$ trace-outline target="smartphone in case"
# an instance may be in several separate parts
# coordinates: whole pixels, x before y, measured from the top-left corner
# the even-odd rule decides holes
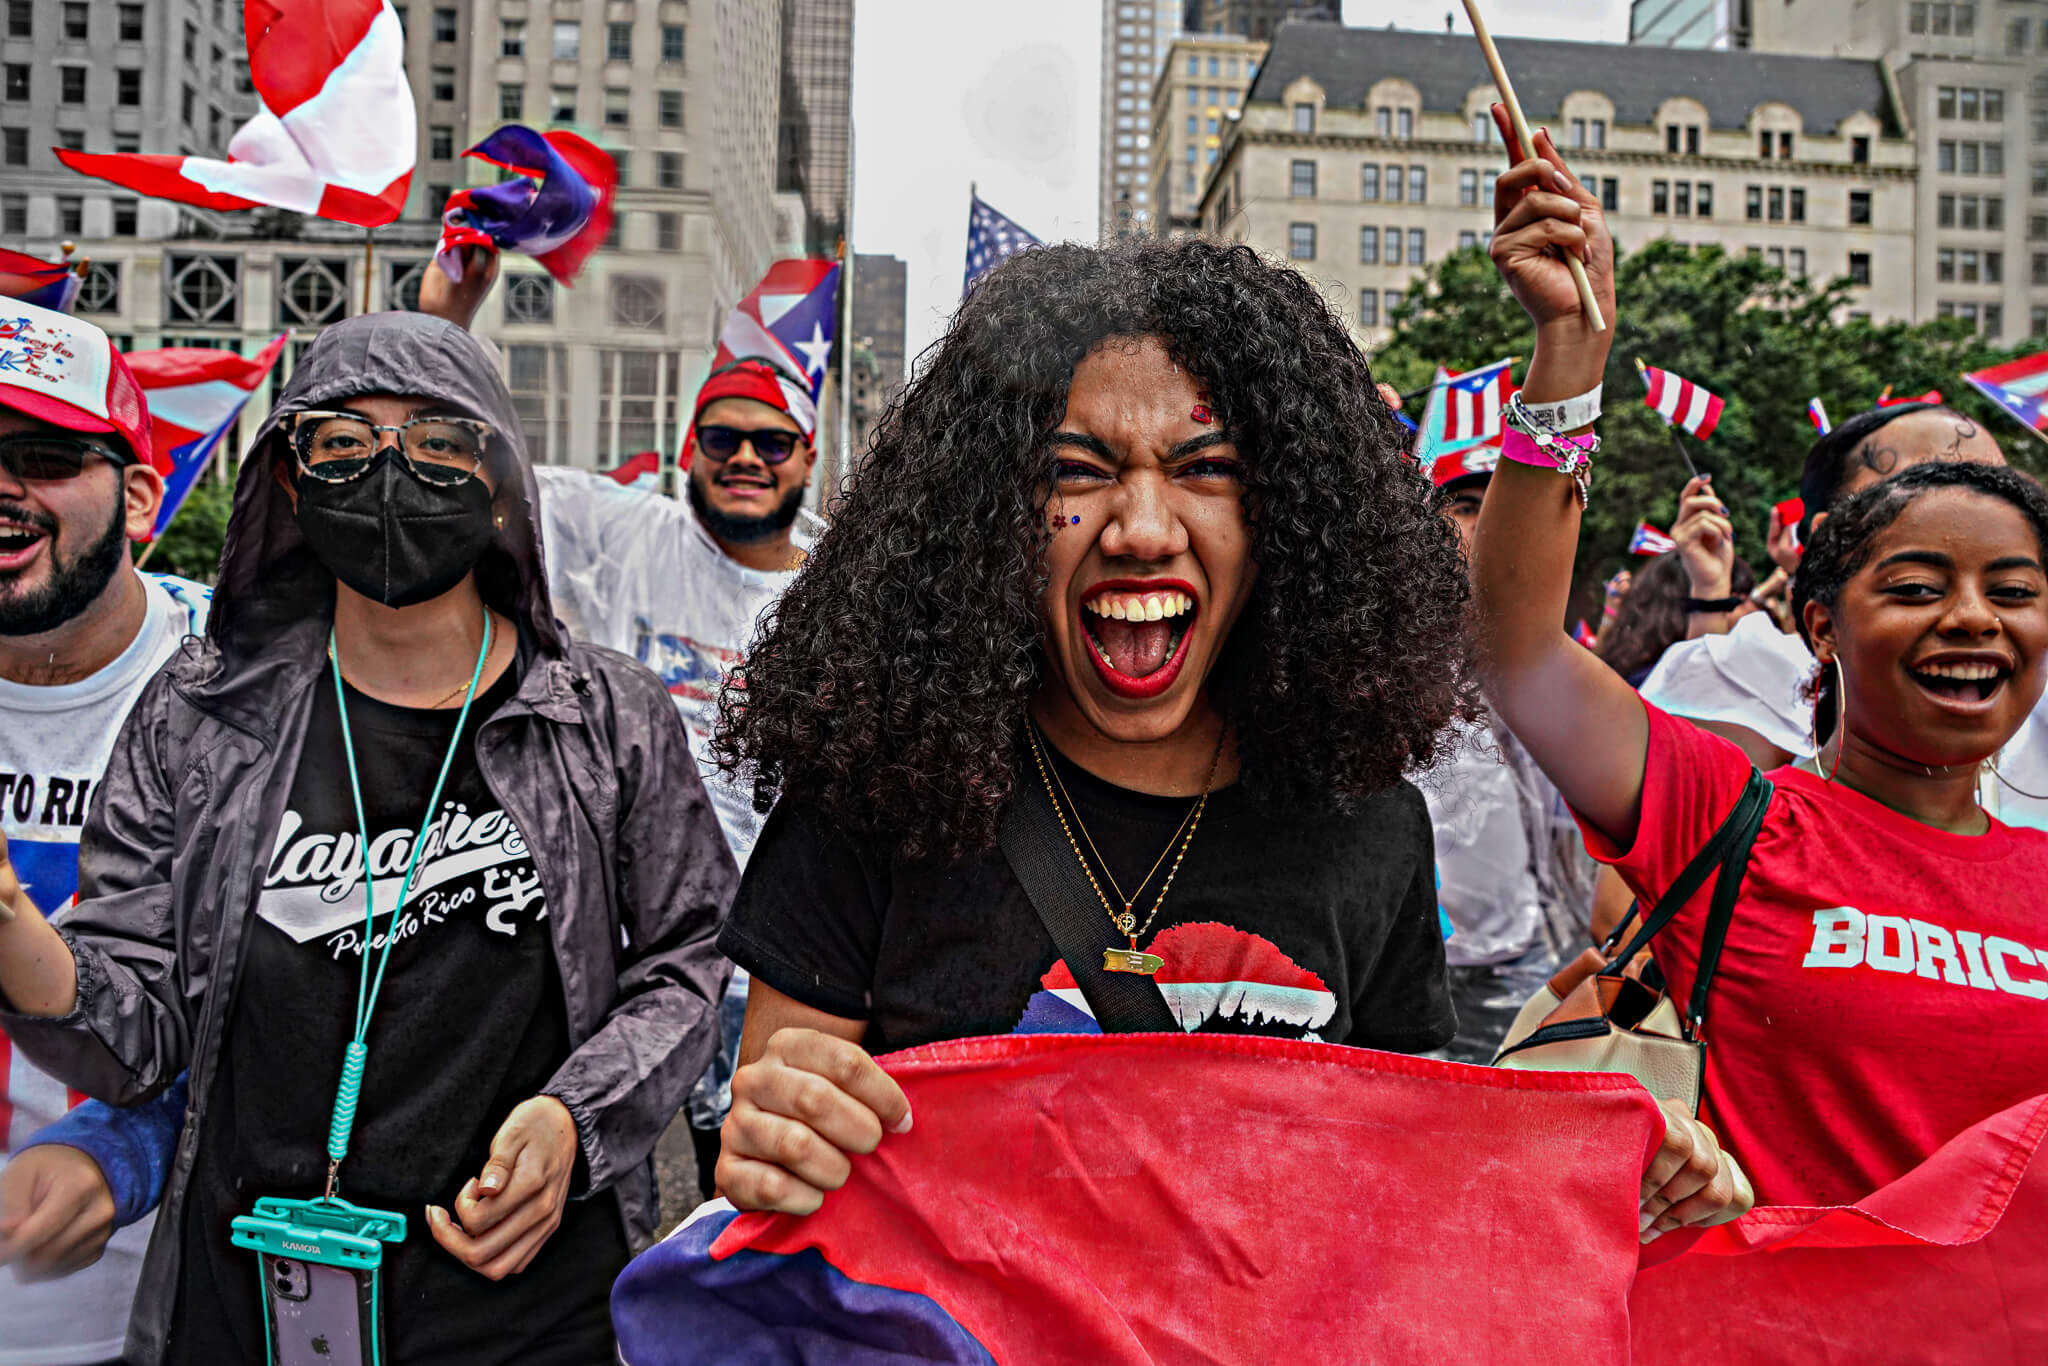
[[[402,1241],[406,1222],[402,1215],[359,1207],[339,1199],[297,1200],[267,1197],[258,1201],[253,1214],[232,1221],[232,1242],[256,1252],[263,1295],[268,1366],[385,1366],[380,1278],[382,1243]]]

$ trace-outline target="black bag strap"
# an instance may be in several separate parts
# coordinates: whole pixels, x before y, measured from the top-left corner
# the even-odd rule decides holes
[[[1148,975],[1105,971],[1102,951],[1112,946],[1114,928],[1095,891],[1075,859],[1041,785],[1019,783],[998,830],[998,844],[1074,978],[1103,1032],[1183,1032],[1155,981]]]
[[[1760,831],[1774,787],[1754,766],[1734,809],[1644,918],[1640,931],[1600,974],[1618,977],[1627,966],[1696,894],[1710,873],[1718,873],[1701,944],[1699,967],[1687,1012],[1694,1037],[1703,1023],[1708,993],[1717,967],[1754,840]]]

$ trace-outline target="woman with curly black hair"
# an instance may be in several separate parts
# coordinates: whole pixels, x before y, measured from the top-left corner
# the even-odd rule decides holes
[[[1432,763],[1443,726],[1472,703],[1460,642],[1468,592],[1458,548],[1347,330],[1306,279],[1238,247],[1189,241],[1034,250],[979,285],[893,412],[809,564],[762,629],[724,703],[721,761],[754,777],[761,806],[776,800],[721,944],[755,978],[718,1183],[739,1206],[807,1212],[847,1175],[846,1157],[910,1121],[902,1095],[865,1054],[973,1034],[1094,1030],[1092,982],[1115,976],[1156,987],[1165,1027],[1253,1032],[1421,1052],[1451,1037],[1427,814],[1403,772]],[[1076,881],[1095,930],[1084,954],[1062,956],[1013,865],[1021,839]]]
[[[1687,1001],[1701,972],[1712,973],[1701,1114],[1748,1171],[1758,1199],[1779,1205],[1845,1206],[1896,1180],[1972,1125],[2048,1089],[2048,960],[2035,951],[2048,884],[2048,833],[2006,826],[1978,805],[1978,773],[2027,719],[2048,680],[2048,495],[2024,476],[1984,463],[1923,463],[1836,504],[1816,533],[1793,582],[1799,629],[1820,663],[1817,760],[1779,769],[1714,968],[1708,962],[1710,888],[1703,888],[1652,941],[1675,1000]],[[1645,905],[1654,904],[1728,817],[1754,773],[1740,747],[1652,707],[1555,628],[1570,588],[1582,493],[1564,473],[1519,462],[1511,439],[1482,515],[1473,563],[1490,698],[1577,813],[1594,856],[1615,865]],[[1549,404],[1597,386],[1613,336],[1582,326],[1573,280],[1551,249],[1584,251],[1595,288],[1611,291],[1612,247],[1597,201],[1539,138],[1550,164],[1530,163],[1502,176],[1492,254],[1538,328],[1525,396]],[[1743,1204],[1692,1200],[1654,1207],[1650,1233],[1731,1217]]]

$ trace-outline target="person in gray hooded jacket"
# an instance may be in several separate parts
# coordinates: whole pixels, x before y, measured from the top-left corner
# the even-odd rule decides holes
[[[329,327],[303,357],[241,471],[207,638],[188,642],[138,700],[95,797],[82,842],[80,904],[54,929],[27,900],[0,850],[0,1021],[21,1051],[76,1088],[117,1104],[150,1098],[190,1067],[192,1100],[136,1298],[127,1359],[137,1363],[264,1360],[267,1324],[253,1254],[230,1245],[228,1224],[266,1196],[343,1198],[407,1215],[407,1238],[385,1252],[383,1320],[390,1361],[541,1363],[611,1360],[606,1294],[619,1267],[654,1231],[651,1148],[718,1044],[715,1007],[729,969],[712,944],[736,875],[674,709],[657,678],[625,657],[564,638],[548,603],[530,470],[511,401],[483,347],[463,330],[421,315],[378,313]],[[343,1160],[334,1164],[330,1122],[345,1069],[362,1077]]]

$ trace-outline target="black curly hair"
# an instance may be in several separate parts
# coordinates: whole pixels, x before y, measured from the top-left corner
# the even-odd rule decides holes
[[[1044,511],[1054,468],[1049,447],[1075,366],[1104,340],[1153,336],[1204,386],[1240,454],[1258,583],[1216,666],[1217,697],[1235,729],[1246,791],[1270,808],[1331,809],[1378,790],[1437,758],[1438,733],[1454,715],[1475,715],[1478,688],[1466,663],[1468,582],[1453,530],[1433,512],[1429,482],[1404,454],[1405,437],[1341,320],[1307,279],[1240,246],[1193,240],[1037,248],[984,277],[877,428],[869,453],[798,578],[771,613],[723,695],[714,752],[722,771],[753,776],[757,809],[793,792],[839,827],[914,859],[955,859],[990,847],[1019,769],[1027,703],[1042,679],[1040,604],[1050,534]]]
[[[1805,509],[1799,531],[1802,544],[1812,539],[1814,518],[1829,511],[1842,484],[1850,477],[1852,459],[1860,460],[1864,467],[1881,476],[1891,474],[1896,461],[1869,444],[1881,429],[1902,418],[1929,411],[1947,411],[1966,423],[1968,419],[1938,403],[1916,401],[1890,404],[1855,414],[1816,439],[1809,450],[1800,479],[1800,496]]]
[[[2001,499],[2019,509],[2034,529],[2042,555],[2048,558],[2048,496],[2034,480],[2007,467],[1957,461],[1936,461],[1915,466],[1855,494],[1821,523],[1804,553],[1792,581],[1792,613],[1802,638],[1810,650],[1815,645],[1805,619],[1805,606],[1812,601],[1834,610],[1846,585],[1868,562],[1872,541],[1914,500],[1935,489],[1960,488]],[[1833,670],[1821,667],[1807,689],[1815,707],[1815,735],[1823,742],[1833,733],[1839,704]]]
[[[1662,553],[1632,579],[1629,591],[1618,610],[1614,625],[1596,651],[1613,670],[1625,678],[1647,673],[1671,646],[1687,638],[1690,614],[1686,603],[1691,594],[1691,579],[1677,550]],[[1736,556],[1731,567],[1731,594],[1746,595],[1755,587],[1754,573],[1745,560]]]

